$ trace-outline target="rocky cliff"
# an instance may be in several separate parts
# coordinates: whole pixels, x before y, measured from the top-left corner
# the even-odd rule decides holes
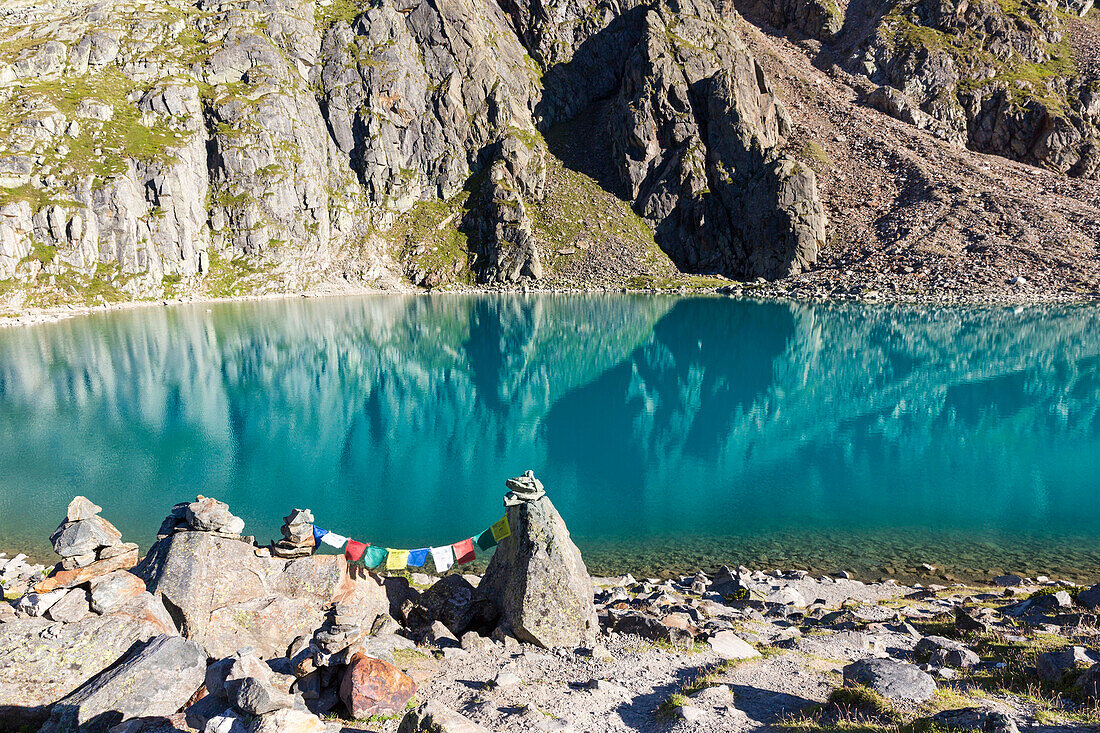
[[[773,277],[799,271],[813,262],[826,232],[813,172],[783,152],[790,119],[735,29],[736,13],[702,0],[640,4],[551,8],[473,0],[375,2],[286,0],[129,3],[104,2],[7,3],[0,53],[3,140],[0,144],[0,280],[48,284],[65,296],[104,298],[170,293],[198,282],[231,290],[238,281],[302,290],[328,278],[364,285],[478,283],[538,281],[554,268],[552,248],[565,244],[535,223],[551,192],[584,175],[557,165],[544,135],[556,123],[599,112],[600,134],[585,141],[584,156],[610,156],[615,173],[600,192],[643,252],[689,271]],[[598,193],[542,218],[585,218],[582,204],[601,199]]]
[[[1100,25],[1090,7],[1039,2],[746,0],[736,7],[723,0],[352,0],[8,1],[0,10],[0,298],[5,309],[143,298],[410,286],[553,287],[711,285],[762,278],[837,293],[837,273],[911,268],[899,251],[913,222],[937,219],[911,209],[954,198],[978,150],[1047,169],[1059,176],[1038,202],[1025,177],[989,189],[1045,212],[1072,210],[1061,220],[1023,215],[1019,232],[962,199],[966,222],[948,222],[936,234],[938,250],[969,251],[975,240],[1031,238],[1037,256],[950,260],[943,267],[983,287],[1057,268],[1051,284],[1065,294],[1095,289],[1096,187],[1061,183],[1097,177]],[[901,138],[878,111],[848,144],[821,116],[863,116],[878,109],[920,130],[921,138]],[[876,179],[880,150],[927,167],[925,184],[909,191],[910,175]]]

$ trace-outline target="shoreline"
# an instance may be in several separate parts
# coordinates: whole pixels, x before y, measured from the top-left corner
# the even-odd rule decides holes
[[[666,578],[603,575],[586,567],[561,516],[530,473],[509,481],[505,528],[484,568],[432,550],[431,576],[424,566],[407,567],[408,551],[386,550],[382,559],[321,553],[312,511],[296,510],[284,518],[280,541],[260,545],[225,504],[206,497],[174,505],[144,559],[85,496],[72,499],[52,543],[64,566],[52,572],[19,560],[0,560],[7,602],[0,605],[0,722],[43,733],[74,729],[69,720],[125,722],[107,733],[238,730],[254,733],[407,733],[437,715],[453,725],[436,729],[478,731],[692,733],[834,733],[858,726],[867,731],[956,729],[1010,733],[1042,723],[1100,723],[1100,652],[1085,651],[1099,640],[1100,584],[1087,587],[1052,578],[1005,575],[982,584],[862,582],[841,571],[818,577],[806,572],[725,567]]]
[[[424,289],[410,286],[406,289],[353,288],[341,290],[311,290],[282,293],[251,294],[225,297],[195,297],[122,301],[95,305],[70,305],[46,308],[30,308],[7,313],[0,310],[0,329],[49,324],[83,316],[144,308],[304,299],[381,296],[518,295],[599,295],[708,296],[769,303],[831,304],[853,304],[879,306],[982,307],[1087,306],[1100,304],[1100,293],[1082,294],[1011,292],[1001,293],[981,293],[967,296],[916,294],[911,297],[884,297],[877,291],[822,295],[783,288],[780,284],[733,284],[727,286],[702,288],[683,286],[664,288],[541,288],[521,287]]]

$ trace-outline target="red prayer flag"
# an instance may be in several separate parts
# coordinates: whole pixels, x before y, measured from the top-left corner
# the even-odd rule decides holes
[[[357,561],[361,558],[369,543],[365,544],[349,539],[345,549],[345,556],[349,562],[353,562]]]
[[[475,552],[472,538],[469,538],[453,544],[452,546],[457,564],[464,564],[470,562],[475,559]]]

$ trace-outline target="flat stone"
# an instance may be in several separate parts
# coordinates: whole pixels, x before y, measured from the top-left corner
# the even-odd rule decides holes
[[[85,583],[93,579],[118,570],[124,570],[134,567],[138,559],[138,551],[136,547],[124,554],[104,560],[100,560],[88,566],[74,569],[57,571],[34,587],[36,592],[47,592],[60,588],[68,588]]]
[[[43,593],[34,592],[24,595],[15,605],[15,610],[20,614],[32,617],[42,617],[51,609],[53,605],[61,600],[66,593],[65,589],[60,589]]]
[[[711,649],[721,657],[730,660],[755,658],[761,656],[760,652],[731,631],[720,631],[712,636],[707,642]]]
[[[1023,584],[1024,580],[1022,577],[1012,574],[998,576],[992,579],[993,584],[1002,587],[1015,587]]]
[[[958,668],[968,668],[977,664],[980,660],[977,654],[958,641],[935,635],[920,639],[916,645],[914,650],[917,654],[926,658],[933,666],[946,666]]]
[[[489,729],[477,724],[455,711],[435,701],[429,701],[406,713],[398,727],[397,733],[490,733]]]
[[[317,716],[311,713],[299,710],[289,709],[282,709],[263,715],[253,722],[248,733],[325,733],[326,729],[325,723]]]
[[[185,508],[184,517],[188,525],[193,529],[200,531],[220,532],[232,535],[239,535],[245,526],[243,520],[233,515],[229,510],[228,505],[215,499],[206,497],[199,497]]]
[[[937,687],[935,679],[912,664],[892,659],[866,659],[847,665],[843,668],[843,676],[845,685],[857,684],[866,686],[891,700],[900,701],[923,702],[931,698]]]
[[[240,711],[254,715],[261,715],[293,706],[293,697],[277,688],[273,685],[271,669],[252,653],[242,653],[230,664],[223,688],[227,699]]]
[[[82,588],[74,588],[64,591],[64,596],[54,603],[45,614],[47,618],[54,621],[71,623],[79,621],[91,614],[90,602],[87,591]]]
[[[91,609],[100,614],[108,614],[117,610],[130,600],[146,590],[144,582],[135,575],[125,570],[118,570],[93,579],[90,585],[91,591],[90,595]]]

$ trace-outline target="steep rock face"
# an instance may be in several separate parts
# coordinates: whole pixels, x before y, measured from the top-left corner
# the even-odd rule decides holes
[[[950,0],[917,0],[885,9],[873,31],[848,61],[850,68],[885,86],[867,100],[881,110],[957,144],[1076,176],[1096,177],[1099,156],[1095,80],[1078,69],[1066,35],[1066,23],[1048,5],[1030,1],[1010,8],[988,0],[957,2]]]
[[[659,244],[683,270],[754,276],[777,277],[801,271],[813,263],[824,241],[825,219],[812,172],[784,156],[782,152],[790,126],[790,118],[774,94],[761,69],[730,26],[730,20],[708,2],[689,0],[635,7],[583,42],[569,62],[547,70],[545,95],[539,111],[544,124],[568,118],[606,97],[608,101],[607,127],[619,191],[655,227]]]
[[[794,30],[801,34],[827,42],[832,41],[840,32],[844,23],[844,16],[834,0],[748,0],[744,6],[744,11],[762,19],[769,24],[778,29]]]
[[[510,30],[500,9],[492,3],[475,0],[447,0],[437,3],[384,3],[371,7],[351,24],[339,23],[324,37],[321,81],[329,123],[341,150],[352,159],[370,203],[402,212],[424,198],[448,198],[459,192],[471,173],[477,171],[483,150],[511,125],[532,131],[530,111],[537,96],[536,71]]]
[[[811,219],[819,209],[812,179],[785,185],[781,135],[741,118],[731,124],[762,144],[760,159],[732,173],[737,188],[759,180],[776,193],[744,222],[744,207],[729,209],[730,190],[719,196],[707,147],[709,96],[722,87],[711,82],[719,71],[757,76],[759,95],[774,98],[733,29],[734,13],[720,14],[708,0],[669,4],[611,0],[520,3],[513,0],[402,0],[322,6],[308,0],[265,0],[255,3],[164,0],[139,7],[103,0],[92,5],[12,7],[0,11],[7,23],[0,60],[0,94],[7,105],[0,129],[0,280],[47,281],[63,293],[91,299],[157,295],[183,280],[250,273],[260,288],[303,289],[324,276],[374,282],[388,274],[383,240],[372,236],[415,207],[470,196],[464,215],[446,224],[463,232],[472,268],[483,283],[540,279],[544,268],[530,220],[546,189],[548,148],[537,131],[603,104],[612,106],[607,138],[585,141],[600,155],[610,139],[621,175],[614,184],[662,234],[661,243],[682,267],[771,276],[799,270],[813,260],[813,248],[778,202],[780,189],[802,200]],[[762,259],[747,252],[749,231],[793,232],[802,254],[792,260],[785,245]]]

